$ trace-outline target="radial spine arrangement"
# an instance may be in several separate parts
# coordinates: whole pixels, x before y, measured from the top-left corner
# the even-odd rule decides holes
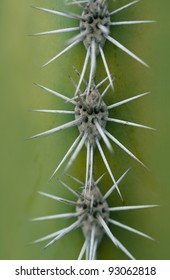
[[[72,27],[33,34],[36,36],[78,31],[77,35],[71,38],[67,47],[43,65],[46,66],[68,51],[76,45],[83,42],[86,52],[82,69],[80,73],[74,68],[79,80],[77,84],[72,80],[75,87],[75,91],[71,99],[64,95],[42,85],[36,84],[42,89],[71,104],[73,107],[72,111],[62,110],[35,110],[38,112],[43,112],[67,114],[74,117],[72,120],[64,124],[30,137],[35,138],[52,134],[73,127],[78,130],[79,134],[70,147],[52,174],[51,178],[55,176],[60,168],[67,162],[65,171],[71,166],[83,147],[86,147],[86,169],[83,182],[76,178],[70,175],[70,180],[76,181],[80,186],[79,190],[73,189],[64,182],[60,180],[60,184],[76,197],[74,201],[43,192],[40,192],[41,195],[76,208],[74,212],[65,213],[35,218],[31,220],[38,221],[65,218],[73,218],[76,220],[67,227],[36,240],[32,243],[36,243],[51,239],[45,246],[46,248],[53,244],[68,233],[77,228],[81,228],[84,236],[84,241],[78,259],[84,258],[88,260],[93,260],[97,258],[97,250],[104,234],[108,236],[116,247],[118,247],[130,260],[135,258],[111,231],[109,225],[113,224],[124,229],[137,234],[146,238],[153,239],[152,237],[136,229],[126,225],[112,218],[113,212],[118,211],[127,211],[150,208],[158,205],[141,205],[109,206],[108,197],[116,190],[122,203],[123,196],[120,190],[119,185],[131,168],[125,171],[119,179],[116,179],[102,147],[102,140],[111,153],[113,152],[111,142],[117,145],[126,153],[140,164],[145,167],[145,164],[131,151],[125,146],[113,135],[107,130],[107,124],[117,123],[125,125],[138,127],[144,129],[154,130],[153,128],[142,124],[131,122],[125,120],[109,117],[109,112],[113,109],[122,105],[143,97],[149,93],[146,92],[109,104],[105,100],[105,96],[109,89],[114,90],[114,80],[111,73],[104,53],[105,43],[108,41],[140,63],[147,67],[149,66],[139,57],[111,36],[110,33],[112,26],[143,24],[154,22],[151,20],[112,21],[113,15],[122,11],[139,2],[139,0],[132,1],[110,12],[108,6],[110,0],[66,0],[65,5],[78,5],[82,10],[81,15],[38,7],[34,7],[38,10],[59,16],[73,19],[78,21],[79,23],[76,27]],[[94,168],[101,163],[95,160],[96,150],[98,151],[113,184],[105,194],[102,193],[99,185],[103,175],[99,179],[94,178]],[[100,56],[105,70],[106,76],[98,85],[96,82],[99,55]],[[108,84],[103,92],[101,92],[101,87],[106,81]],[[84,76],[88,74],[88,78],[86,81]],[[83,85],[85,89],[81,91]]]

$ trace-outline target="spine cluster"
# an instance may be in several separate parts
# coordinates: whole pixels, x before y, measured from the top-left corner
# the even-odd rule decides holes
[[[133,1],[110,12],[108,6],[110,0],[66,0],[65,5],[78,5],[82,10],[81,15],[52,10],[45,8],[35,7],[36,9],[59,16],[71,18],[79,22],[77,27],[70,27],[63,29],[49,31],[33,34],[38,35],[55,34],[59,33],[77,31],[77,35],[71,38],[67,47],[48,61],[45,65],[49,64],[68,51],[73,47],[79,43],[83,43],[86,49],[86,54],[81,73],[74,69],[78,76],[78,84],[72,81],[75,87],[75,91],[71,99],[65,95],[41,85],[36,84],[42,89],[70,103],[73,107],[72,111],[62,110],[35,110],[41,112],[68,114],[73,118],[68,122],[62,125],[40,133],[30,137],[35,138],[52,134],[68,128],[73,128],[78,130],[79,134],[61,160],[59,164],[54,171],[51,178],[55,176],[65,162],[67,171],[79,154],[81,150],[85,145],[86,151],[86,171],[84,175],[84,181],[82,182],[70,175],[70,180],[74,180],[80,184],[80,188],[77,190],[73,189],[59,179],[62,186],[75,195],[75,200],[73,201],[50,194],[41,192],[40,194],[61,203],[65,203],[75,208],[75,212],[64,213],[43,217],[33,218],[34,221],[46,220],[64,218],[73,218],[74,222],[67,227],[34,241],[36,243],[47,240],[51,240],[45,246],[45,248],[53,244],[68,233],[77,228],[81,228],[84,236],[84,241],[78,259],[84,258],[90,260],[97,259],[97,250],[104,234],[110,238],[114,245],[124,252],[131,260],[135,258],[110,230],[109,225],[112,224],[147,238],[154,239],[146,234],[136,229],[119,222],[112,217],[115,211],[127,211],[154,207],[157,205],[140,205],[108,206],[108,197],[116,190],[122,203],[123,197],[119,188],[120,182],[124,179],[130,168],[124,172],[120,178],[116,180],[114,174],[105,154],[101,144],[103,142],[111,153],[113,152],[112,143],[116,144],[126,153],[140,164],[145,167],[144,163],[139,160],[133,152],[126,147],[113,135],[109,131],[107,127],[108,123],[116,123],[126,125],[135,126],[144,129],[154,129],[145,125],[131,122],[125,120],[109,117],[109,112],[115,108],[131,102],[148,94],[147,92],[109,104],[106,103],[105,96],[110,88],[114,90],[114,80],[110,72],[109,67],[104,54],[105,43],[109,41],[136,60],[146,66],[148,65],[135,54],[124,46],[110,35],[112,26],[122,25],[141,24],[153,22],[149,20],[129,21],[113,21],[113,15],[122,11],[139,2],[139,0]],[[98,179],[95,178],[94,171],[95,166],[101,163],[95,161],[96,150],[98,151],[109,175],[112,181],[112,185],[104,195],[100,189],[100,181],[102,176]],[[106,77],[100,83],[96,84],[97,77],[96,72],[98,65],[98,56],[101,56],[106,74]],[[101,92],[101,87],[106,81],[108,84],[103,92]],[[85,81],[85,74],[89,76]],[[80,89],[84,86],[84,90]]]

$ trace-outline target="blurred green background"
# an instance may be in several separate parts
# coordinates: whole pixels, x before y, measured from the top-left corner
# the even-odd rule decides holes
[[[31,6],[39,6],[63,10],[63,0],[50,0],[49,2],[41,0],[17,1],[6,0],[0,2],[0,75],[1,99],[0,104],[1,138],[0,153],[1,167],[0,186],[1,190],[0,201],[0,259],[76,259],[83,243],[83,237],[80,229],[66,236],[51,248],[45,251],[41,250],[44,244],[34,245],[28,245],[31,241],[70,224],[69,220],[61,221],[29,223],[29,219],[38,216],[74,210],[36,194],[38,190],[44,191],[68,198],[73,198],[55,180],[49,181],[50,176],[78,133],[76,128],[45,138],[25,141],[32,135],[71,120],[69,116],[61,116],[33,113],[31,109],[73,109],[70,105],[36,87],[33,82],[39,83],[71,97],[74,92],[74,88],[69,79],[68,74],[76,78],[72,65],[77,67],[80,72],[85,55],[85,50],[82,44],[71,50],[65,55],[47,67],[42,69],[41,65],[64,48],[66,41],[71,35],[65,34],[53,36],[35,37],[27,36],[33,33],[72,26],[77,26],[75,21],[51,15],[35,10]],[[170,259],[170,224],[169,220],[170,208],[169,160],[170,156],[169,139],[170,102],[169,89],[169,51],[170,47],[169,26],[169,14],[170,4],[168,0],[163,1],[153,0],[143,0],[139,3],[115,16],[115,20],[136,19],[155,19],[159,22],[152,25],[123,27],[119,27],[112,31],[112,35],[122,43],[146,61],[152,67],[148,70],[108,42],[104,48],[111,72],[115,75],[115,93],[109,91],[106,97],[107,104],[147,91],[152,91],[151,95],[118,109],[110,115],[120,118],[143,123],[157,128],[156,132],[124,127],[119,125],[109,126],[109,130],[133,152],[148,165],[149,171],[142,167],[114,145],[115,154],[111,155],[103,148],[117,179],[130,165],[132,169],[120,187],[126,205],[156,203],[162,206],[156,209],[142,210],[132,213],[117,213],[116,219],[145,232],[156,238],[156,243],[119,229],[112,227],[114,233],[138,259]],[[126,258],[105,236],[99,250],[98,259],[122,259]],[[85,148],[68,172],[84,181],[85,159]],[[95,177],[97,178],[106,170],[96,151],[96,158]],[[111,186],[110,178],[107,174],[101,181],[101,189],[103,193]],[[98,58],[98,81],[106,76],[100,58]],[[128,2],[124,0],[118,1],[109,0],[110,10]],[[120,205],[120,201],[116,193],[110,197],[109,205]],[[74,188],[79,188],[62,175],[63,168],[57,175]],[[68,7],[67,9],[80,13],[80,8]]]

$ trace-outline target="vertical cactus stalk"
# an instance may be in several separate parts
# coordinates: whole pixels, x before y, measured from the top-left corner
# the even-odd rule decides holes
[[[121,26],[151,23],[153,20],[130,20],[118,21],[114,19],[115,15],[139,2],[138,0],[128,3],[112,10],[108,7],[109,1],[105,0],[92,0],[82,1],[74,0],[65,2],[69,6],[71,5],[80,7],[81,14],[55,10],[46,8],[34,7],[38,10],[64,18],[72,19],[78,22],[76,26],[36,33],[35,36],[79,32],[70,39],[67,46],[42,66],[47,66],[69,51],[79,43],[83,43],[87,52],[80,72],[74,68],[75,72],[79,75],[77,84],[71,76],[70,78],[75,88],[75,91],[70,98],[66,91],[62,93],[38,84],[41,89],[65,101],[63,109],[39,109],[33,110],[40,113],[65,114],[70,115],[70,121],[32,136],[31,138],[36,138],[49,135],[72,128],[79,134],[71,143],[69,148],[53,172],[51,178],[55,177],[60,169],[66,164],[64,171],[66,173],[76,159],[81,159],[80,154],[82,149],[86,150],[85,170],[83,182],[72,176],[69,177],[82,184],[77,191],[59,179],[62,186],[75,196],[77,200],[72,200],[59,197],[48,193],[40,192],[40,194],[47,197],[75,208],[73,212],[52,215],[32,219],[35,221],[40,221],[63,218],[72,218],[76,219],[72,224],[60,230],[50,234],[35,241],[32,243],[37,243],[51,239],[51,241],[45,245],[45,248],[51,246],[67,234],[78,228],[82,229],[84,237],[84,243],[80,252],[78,259],[96,259],[99,245],[101,242],[104,234],[106,234],[117,248],[121,250],[128,258],[134,259],[134,257],[117,237],[111,232],[110,225],[122,228],[128,231],[149,239],[153,239],[148,235],[136,229],[118,221],[113,217],[114,211],[125,211],[149,208],[154,207],[158,205],[133,205],[115,206],[109,207],[108,198],[115,189],[118,193],[120,201],[123,202],[123,196],[118,185],[126,175],[129,169],[116,181],[115,171],[109,162],[103,147],[102,141],[111,154],[113,154],[113,148],[111,143],[123,150],[126,154],[132,158],[144,167],[146,167],[142,160],[137,156],[119,140],[109,128],[113,123],[115,127],[121,125],[145,129],[154,130],[152,127],[130,121],[111,117],[110,112],[121,106],[145,96],[149,93],[146,92],[117,101],[112,97],[112,102],[110,105],[106,99],[109,89],[114,89],[114,80],[111,75],[110,66],[106,59],[105,50],[105,44],[109,42],[144,66],[149,67],[145,62],[111,35],[113,26]],[[99,154],[103,162],[112,182],[112,186],[103,195],[100,189],[99,184],[101,178],[95,181],[96,174],[95,170],[99,167],[100,162],[95,161],[96,153]],[[99,54],[103,63],[104,73],[103,80],[97,83],[98,77],[98,66]],[[67,110],[66,103],[73,106],[72,110]],[[109,83],[104,90],[101,89],[106,81]],[[121,166],[116,167],[121,171]]]

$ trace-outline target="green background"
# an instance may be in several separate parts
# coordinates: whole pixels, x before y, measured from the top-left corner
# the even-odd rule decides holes
[[[1,143],[0,148],[0,219],[1,223],[0,234],[0,259],[76,259],[83,243],[83,237],[80,229],[70,233],[51,248],[42,251],[43,244],[30,245],[31,241],[70,224],[69,220],[48,222],[29,222],[29,218],[44,215],[74,210],[36,194],[38,190],[44,191],[68,198],[73,198],[56,180],[49,181],[50,176],[78,133],[76,128],[45,138],[26,141],[30,136],[37,133],[71,120],[70,116],[61,116],[33,113],[32,109],[42,108],[49,109],[73,109],[70,105],[36,87],[33,82],[39,83],[71,97],[74,92],[74,88],[69,79],[68,74],[72,75],[77,82],[77,78],[72,68],[72,64],[81,71],[85,55],[85,50],[82,43],[42,70],[41,65],[64,48],[67,39],[70,38],[70,34],[39,37],[32,37],[27,35],[37,32],[76,25],[75,21],[44,13],[34,9],[30,6],[39,6],[63,10],[63,0],[42,1],[37,0],[23,1],[19,0],[13,1],[7,0],[0,3],[0,84],[1,89],[0,98]],[[169,1],[144,0],[125,11],[116,15],[114,20],[137,19],[157,19],[157,24],[140,26],[119,27],[112,31],[112,36],[133,51],[147,62],[152,67],[147,69],[109,43],[104,48],[111,72],[115,77],[115,92],[109,91],[105,99],[107,104],[147,91],[151,91],[150,95],[128,105],[118,108],[110,115],[120,118],[147,124],[157,128],[156,132],[118,125],[108,126],[109,130],[136,155],[148,165],[149,171],[142,167],[114,145],[114,154],[111,155],[104,149],[116,179],[131,165],[131,170],[120,186],[125,204],[161,204],[159,208],[155,209],[134,211],[135,213],[119,213],[115,215],[116,219],[145,232],[157,239],[156,243],[117,228],[111,227],[114,233],[138,259],[170,259],[170,227],[169,216],[170,212],[169,159],[169,124],[170,114],[169,105],[170,101],[169,92],[169,51],[170,47],[169,28],[169,13],[170,5]],[[105,236],[98,252],[98,259],[122,259],[126,258]],[[69,172],[84,181],[85,161],[85,150],[84,148]],[[97,178],[106,170],[97,151],[96,152],[95,177]],[[101,181],[101,189],[103,193],[111,186],[110,178],[107,174]],[[98,58],[97,80],[100,81],[105,75],[101,59]],[[78,186],[62,174],[63,167],[57,176],[61,178],[76,190]],[[109,206],[120,205],[119,198],[116,193],[109,198]],[[110,10],[124,4],[129,1],[109,1]],[[79,8],[66,8],[79,13]]]

